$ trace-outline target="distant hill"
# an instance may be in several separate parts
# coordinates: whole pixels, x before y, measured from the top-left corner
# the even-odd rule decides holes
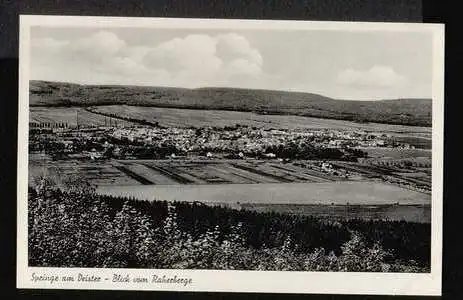
[[[262,114],[286,114],[366,122],[373,122],[421,126],[431,126],[431,119],[432,103],[431,99],[403,99],[364,101],[338,100],[316,94],[297,92],[228,88],[204,88],[192,89],[160,87],[101,85],[82,85],[70,83],[39,81],[30,81],[30,106],[81,106],[114,105],[124,104],[138,106],[172,107],[178,108],[250,111]]]

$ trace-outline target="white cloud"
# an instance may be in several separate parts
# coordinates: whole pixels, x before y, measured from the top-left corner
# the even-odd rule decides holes
[[[93,62],[98,62],[103,59],[108,57],[117,55],[118,52],[126,46],[125,42],[119,38],[116,34],[108,31],[100,31],[87,37],[77,39],[72,41],[66,46],[64,50],[78,58],[82,60],[89,60]]]
[[[389,66],[376,65],[367,70],[347,69],[339,72],[337,78],[338,83],[348,86],[367,87],[371,88],[378,87],[385,88],[402,87],[407,84],[407,78],[397,73],[393,68]]]
[[[251,47],[249,43],[244,37],[237,34],[225,34],[214,36],[202,34],[194,34],[181,38],[176,38],[160,44],[145,55],[144,62],[147,67],[166,70],[171,74],[175,83],[190,87],[206,85],[214,85],[231,79],[236,76],[248,76],[257,77],[261,72],[262,58],[258,50]]]
[[[227,77],[236,76],[247,76],[255,78],[259,77],[261,74],[261,69],[259,65],[241,58],[239,58],[227,63],[227,64],[224,69],[224,74],[227,79]]]
[[[242,31],[218,32],[214,30],[179,29],[171,30],[112,28],[105,30],[86,28],[55,28],[35,27],[31,32],[31,78],[88,83],[135,84],[184,87],[215,86],[293,90],[318,93],[332,97],[358,99],[431,96],[432,78],[432,35],[376,33],[357,33],[314,31]],[[398,38],[402,47],[385,47]]]
[[[92,71],[99,72],[98,78],[103,78],[105,73],[111,82],[120,77],[121,84],[134,84],[169,85],[189,87],[211,86],[239,78],[241,82],[247,78],[258,78],[262,72],[262,57],[257,49],[252,47],[247,39],[240,35],[232,33],[213,36],[205,34],[191,34],[181,38],[174,38],[154,46],[132,46],[128,44],[114,33],[109,31],[100,31],[91,35],[72,40],[60,41],[51,38],[39,39],[34,39],[32,45],[35,61],[44,73],[44,68],[61,68],[74,69],[81,72],[87,68],[90,73],[80,75],[84,80],[90,76]],[[57,80],[66,80],[66,78],[57,78]],[[45,57],[52,52],[52,57]]]
[[[148,67],[154,69],[163,69],[172,73],[184,74],[186,72],[195,73],[195,76],[207,76],[218,71],[222,63],[220,59],[215,56],[216,46],[216,40],[208,35],[189,35],[184,38],[176,38],[160,44],[146,53],[143,62]]]
[[[262,66],[262,57],[258,50],[252,47],[246,38],[240,35],[233,33],[217,35],[217,53],[220,58],[231,60],[240,58],[250,62],[259,66]]]

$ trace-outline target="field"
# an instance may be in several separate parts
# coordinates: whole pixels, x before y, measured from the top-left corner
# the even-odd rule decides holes
[[[374,101],[339,100],[312,93],[228,88],[203,88],[193,89],[158,87],[116,86],[81,85],[68,83],[37,81],[30,81],[30,106],[81,106],[104,105],[121,105],[126,104],[142,106],[188,108],[208,110],[215,109],[241,111],[250,111],[269,114],[281,114],[300,115],[334,119],[377,122],[393,124],[401,124],[425,126],[431,126],[431,119],[432,99],[398,99]]]
[[[327,173],[315,165],[313,161],[300,161],[292,163],[285,163],[276,161],[254,160],[211,159],[185,160],[180,159],[172,160],[129,160],[89,161],[70,160],[60,161],[53,161],[45,156],[41,157],[31,156],[29,168],[30,172],[30,178],[39,176],[44,169],[49,173],[67,175],[78,174],[96,186],[153,185],[199,185],[232,184],[269,184],[292,183],[328,183],[350,181],[376,181],[385,176],[403,183],[402,185],[413,184],[424,187],[431,185],[431,174],[429,168],[416,166],[404,168],[399,165],[388,163],[387,165],[376,162],[362,163],[355,163],[336,161],[330,162],[339,172]]]
[[[419,187],[420,192],[430,194],[431,184],[431,171],[430,167],[423,167],[415,166],[405,167],[401,164],[403,160],[394,160],[387,161],[389,160],[373,161],[367,160],[366,163],[359,164],[355,163],[339,162],[334,162],[333,164],[350,172],[360,174],[363,178],[372,179],[378,178],[380,177],[387,180],[387,182],[397,184],[403,187],[410,188],[410,185],[417,186]],[[414,161],[420,164],[424,162],[418,162],[415,158]],[[411,163],[412,159],[407,159],[407,161]]]
[[[332,182],[330,183],[291,183],[249,184],[181,185],[110,186],[102,186],[97,189],[98,194],[120,197],[128,197],[143,200],[162,200],[173,201],[198,202],[213,206],[220,206],[262,212],[275,212],[289,214],[303,215],[342,220],[360,218],[358,219],[394,220],[398,221],[405,220],[411,222],[429,223],[431,219],[430,210],[430,196],[398,187],[375,182]]]
[[[373,123],[360,123],[338,120],[286,115],[264,115],[248,112],[227,111],[213,110],[200,110],[168,108],[129,106],[123,105],[115,106],[99,106],[93,108],[95,112],[98,112],[154,122],[159,122],[160,125],[182,127],[196,127],[215,126],[220,127],[238,124],[253,126],[260,128],[295,129],[293,128],[320,129],[326,128],[331,129],[354,130],[365,130],[377,132],[398,134],[409,136],[422,136],[431,138],[431,128],[427,127],[396,125]]]
[[[369,157],[386,159],[387,158],[398,159],[421,158],[425,158],[430,160],[432,155],[432,151],[423,149],[409,149],[387,148],[382,148],[378,147],[376,148],[362,148],[362,150],[367,152]]]
[[[102,186],[97,190],[101,193],[116,196],[134,197],[141,200],[159,200],[216,203],[240,204],[245,203],[267,204],[334,205],[391,205],[397,203],[404,205],[430,205],[430,196],[424,194],[377,182],[331,182],[329,183],[287,183],[245,184],[174,185],[114,186]]]
[[[52,161],[45,156],[43,157],[34,156],[29,158],[29,181],[31,181],[39,176],[44,175],[51,176],[56,178],[69,176],[78,174],[93,184],[98,185],[127,185],[138,184],[139,182],[131,177],[126,175],[115,167],[117,166],[103,162],[70,160],[64,162]]]
[[[76,127],[78,119],[79,125],[92,126],[105,126],[105,119],[107,123],[106,125],[109,125],[109,118],[105,118],[105,116],[89,112],[83,108],[77,107],[55,107],[51,108],[45,107],[30,107],[30,122],[47,123],[67,123],[69,127]],[[114,124],[120,124],[125,126],[129,126],[134,123],[126,121],[117,119],[112,119],[111,122],[116,122]]]
[[[162,126],[193,127],[218,126],[216,127],[233,126],[237,124],[261,128],[293,129],[297,128],[304,129],[323,129],[356,130],[366,130],[374,132],[388,133],[401,139],[419,138],[426,140],[431,138],[431,128],[427,127],[382,124],[376,123],[358,123],[347,121],[285,115],[261,115],[249,112],[206,110],[199,110],[168,108],[125,106],[100,106],[91,108],[97,113],[90,112],[84,108],[78,107],[30,107],[30,122],[68,123],[69,126],[75,126],[78,111],[79,124],[89,126],[105,126],[105,114],[113,114],[119,117],[142,121],[157,122]],[[117,118],[112,118],[112,122],[129,126],[135,123]],[[108,123],[110,118],[106,118]]]
[[[160,185],[193,184],[243,184],[266,183],[311,182],[328,182],[345,180],[344,177],[331,175],[315,170],[277,162],[250,161],[236,160],[144,160],[113,160],[104,162],[71,160],[61,161],[53,161],[45,156],[31,155],[29,167],[30,177],[36,177],[46,170],[50,173],[65,175],[78,174],[97,186],[108,185],[116,186],[127,185]]]
[[[431,198],[429,194],[408,189],[395,185],[382,183],[376,179],[379,174],[390,174],[409,182],[430,185],[430,174],[423,171],[405,172],[398,169],[359,164],[338,162],[333,164],[349,171],[352,175],[347,178],[325,173],[320,170],[306,167],[310,162],[301,162],[294,164],[274,161],[210,160],[116,160],[103,162],[67,161],[53,161],[38,157],[31,157],[29,169],[30,181],[44,171],[58,178],[78,174],[98,187],[98,192],[107,195],[132,197],[142,200],[151,200],[156,199],[172,201],[202,202],[211,205],[223,205],[234,208],[241,208],[258,211],[273,211],[309,215],[338,217],[376,218],[422,222],[430,222],[429,213]]]

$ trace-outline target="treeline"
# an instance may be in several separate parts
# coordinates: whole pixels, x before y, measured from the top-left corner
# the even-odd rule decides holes
[[[278,158],[299,159],[307,160],[316,159],[329,159],[336,160],[357,161],[358,158],[366,158],[368,153],[359,149],[349,148],[338,148],[320,147],[313,143],[309,142],[298,143],[294,142],[288,142],[290,143],[271,146],[266,148],[265,153],[274,153]],[[264,153],[256,153],[257,156]]]
[[[201,203],[173,202],[178,214],[178,222],[179,228],[197,238],[211,228],[219,225],[220,231],[219,238],[221,239],[231,232],[234,224],[243,223],[242,233],[247,245],[257,248],[268,247],[279,247],[283,245],[286,237],[291,236],[298,244],[294,251],[304,253],[322,247],[340,255],[341,246],[350,239],[350,232],[355,231],[362,235],[370,247],[378,240],[387,249],[394,249],[394,257],[405,261],[414,259],[423,266],[429,264],[430,236],[430,225],[426,224],[401,221],[386,221],[354,219],[339,221],[322,220],[311,216],[284,214],[273,212],[259,212],[247,210],[238,210],[220,206],[208,206]],[[99,196],[113,206],[116,211],[121,209],[124,203],[128,203],[154,220],[156,224],[167,216],[168,201],[142,201],[124,197]]]
[[[29,192],[29,262],[31,266],[70,267],[74,266],[87,267],[179,268],[284,270],[370,271],[429,272],[430,230],[429,225],[401,222],[352,220],[339,222],[324,221],[311,217],[269,213],[263,213],[219,207],[211,207],[198,203],[170,203],[163,201],[138,201],[128,198],[96,195],[91,188],[66,184],[58,186],[43,178]]]

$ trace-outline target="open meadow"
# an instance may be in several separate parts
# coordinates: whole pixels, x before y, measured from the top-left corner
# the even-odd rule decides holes
[[[80,125],[91,126],[109,126],[109,118],[101,115],[90,112],[84,108],[80,107],[30,107],[30,122],[45,123],[67,123],[69,127],[75,127],[78,121]],[[117,124],[127,126],[134,125],[131,122],[118,119],[111,120],[113,125]]]
[[[376,182],[362,181],[364,182],[301,183],[269,183],[256,185],[252,184],[220,184],[198,185],[164,185],[102,186],[98,189],[99,193],[116,196],[131,197],[142,200],[159,200],[213,203],[228,203],[232,204],[251,203],[261,204],[266,203],[270,204],[343,205],[382,205],[386,204],[421,205],[429,205],[431,200],[428,195],[394,186]]]
[[[98,106],[91,108],[95,112],[99,112],[105,114],[113,114],[117,116],[129,117],[135,119],[156,122],[164,126],[187,127],[196,127],[215,126],[219,127],[230,126],[237,124],[253,126],[260,128],[292,129],[296,128],[311,129],[326,129],[359,130],[367,130],[373,132],[391,133],[409,136],[431,137],[431,127],[426,127],[384,124],[376,123],[359,123],[348,121],[289,115],[265,115],[248,112],[213,110],[201,110],[170,108],[148,107],[121,105],[112,105],[110,106]]]

